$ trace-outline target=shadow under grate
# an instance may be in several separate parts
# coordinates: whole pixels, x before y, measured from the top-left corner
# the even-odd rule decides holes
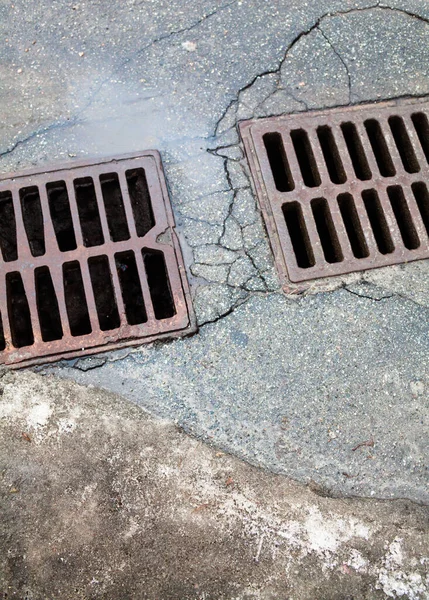
[[[255,187],[280,275],[284,284],[343,274],[421,259],[429,257],[429,102],[424,99],[413,99],[315,111],[242,122],[240,128]]]
[[[17,367],[98,352],[193,332],[196,328],[181,252],[174,230],[174,222],[159,154],[150,152],[92,163],[87,162],[67,167],[12,175],[0,181],[0,362]]]

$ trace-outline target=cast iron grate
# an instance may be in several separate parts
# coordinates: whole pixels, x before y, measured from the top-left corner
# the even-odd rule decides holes
[[[240,128],[257,193],[280,275],[284,284],[407,262],[429,257],[429,101],[420,99],[396,101],[288,115],[243,122]]]
[[[18,367],[82,355],[189,333],[196,328],[181,252],[174,230],[174,223],[159,154],[151,151],[136,155],[38,172],[12,175],[0,181],[0,248],[1,252],[0,295],[0,362]]]

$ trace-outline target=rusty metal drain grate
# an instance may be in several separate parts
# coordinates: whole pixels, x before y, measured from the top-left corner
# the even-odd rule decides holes
[[[159,155],[154,151],[137,155],[39,172],[12,175],[0,181],[0,248],[1,252],[0,297],[0,362],[18,367],[97,352],[192,332],[196,327],[180,248],[174,232],[174,223]]]
[[[341,274],[412,261],[429,257],[429,102],[423,99],[387,102],[274,117],[242,122],[240,128],[256,189],[278,268],[284,284]]]

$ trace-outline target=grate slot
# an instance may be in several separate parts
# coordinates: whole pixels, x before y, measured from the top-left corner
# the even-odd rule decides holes
[[[412,218],[403,190],[401,186],[388,186],[387,192],[403,242],[404,242],[405,247],[411,250],[418,248],[420,245],[420,241],[415,227]]]
[[[16,348],[31,346],[34,342],[34,338],[32,326],[30,310],[22,278],[19,272],[6,273],[6,281],[7,299],[9,320],[11,333],[12,343]]]
[[[115,329],[120,326],[120,320],[109,265],[109,261],[107,256],[98,256],[89,258],[88,263],[90,277],[93,289],[94,297],[99,322],[100,330],[105,331]]]
[[[346,183],[345,182],[347,178],[334,136],[330,127],[325,125],[326,126],[319,126],[316,131],[330,178],[333,183],[338,184]]]
[[[125,174],[136,228],[137,236],[142,237],[152,229],[155,224],[155,220],[153,212],[148,184],[145,171],[142,167],[137,169],[127,170]]]
[[[15,213],[13,203],[12,193],[9,191],[2,191],[0,194],[0,244],[3,260],[6,262],[17,260],[18,256],[17,247],[16,224]]]
[[[376,119],[369,119],[363,122],[377,163],[380,174],[384,177],[391,177],[395,175],[396,171],[380,124]]]
[[[46,185],[46,189],[48,200],[50,213],[59,249],[61,252],[65,252],[75,250],[77,246],[67,188],[65,181],[50,182]]]
[[[426,184],[422,182],[414,182],[411,187],[414,197],[427,233],[429,237],[429,193]]]
[[[316,198],[311,200],[311,207],[314,219],[326,262],[331,263],[341,262],[344,258],[333,221],[327,200],[324,198]]]
[[[164,252],[144,248],[142,251],[142,255],[155,316],[156,319],[161,319],[170,318],[176,313],[166,266]]]
[[[404,168],[409,173],[416,173],[420,171],[420,167],[406,127],[402,118],[398,116],[391,116],[388,120],[389,125]]]
[[[355,124],[351,122],[341,123],[341,128],[355,173],[357,178],[364,181],[371,179],[372,175],[364,149],[364,148]]]
[[[104,244],[104,239],[98,207],[94,183],[92,177],[77,178],[73,181],[82,234],[84,247],[92,247]]]
[[[65,300],[71,335],[74,337],[85,335],[91,333],[92,329],[88,309],[85,293],[81,269],[78,261],[74,261],[63,264],[63,275]]]
[[[359,217],[354,199],[350,193],[343,193],[338,196],[337,199],[341,214],[352,251],[355,257],[359,259],[365,258],[369,256],[369,252],[367,244]]]
[[[116,265],[118,273],[127,322],[131,325],[135,325],[143,323],[147,321],[147,316],[135,257],[134,252],[128,251],[115,254]]]
[[[1,351],[5,350],[6,346],[5,338],[4,333],[3,322],[1,314],[0,315],[0,351]]]
[[[301,205],[297,202],[289,202],[282,205],[282,209],[297,263],[300,268],[309,268],[315,266],[315,260]]]
[[[395,248],[382,206],[380,200],[378,193],[375,189],[371,189],[362,191],[362,197],[374,236],[378,249],[381,254],[388,254],[393,252]]]
[[[110,237],[113,242],[128,240],[130,236],[124,205],[119,179],[118,173],[108,173],[100,176],[100,182]]]
[[[281,192],[285,192],[292,191],[295,187],[285,149],[282,136],[279,133],[274,132],[263,135],[263,140],[267,155],[275,185],[277,190]]]
[[[40,267],[35,270],[35,283],[37,311],[40,325],[41,337],[44,342],[49,342],[63,338],[63,332],[57,297],[56,296],[50,272],[48,267]]]
[[[23,221],[31,253],[35,257],[45,255],[45,245],[43,221],[43,216],[40,199],[39,190],[36,185],[25,188],[21,188],[19,192],[20,198]]]
[[[311,145],[307,132],[301,128],[296,130],[291,130],[290,134],[301,173],[304,182],[307,187],[316,187],[320,185],[321,180],[317,165]]]
[[[419,140],[425,156],[428,163],[429,163],[429,124],[427,116],[423,113],[415,113],[411,115],[412,121]]]

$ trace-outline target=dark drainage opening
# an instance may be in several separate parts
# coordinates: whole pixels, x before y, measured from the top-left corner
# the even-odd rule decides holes
[[[71,333],[74,337],[88,334],[92,331],[86,298],[80,266],[78,260],[63,264],[63,271],[65,300]]]
[[[21,275],[19,272],[6,273],[6,284],[8,311],[12,341],[13,345],[17,348],[27,346],[31,346],[34,342],[30,311]]]
[[[325,198],[316,198],[311,201],[311,207],[325,258],[327,262],[332,263],[340,262],[343,260],[343,256],[341,248],[328,204]]]
[[[64,181],[50,182],[46,186],[50,213],[58,245],[61,252],[71,251],[76,249],[76,241],[66,184]]]
[[[403,119],[397,116],[391,116],[388,120],[395,142],[403,164],[405,170],[409,173],[415,173],[420,171],[420,167],[418,162],[410,139],[406,128]]]
[[[43,216],[41,206],[39,191],[35,185],[27,188],[21,188],[20,193],[23,221],[29,244],[32,255],[36,257],[41,256],[45,254],[45,245],[43,221]]]
[[[100,181],[110,236],[113,242],[128,240],[130,237],[119,179],[117,173],[109,173],[100,176]]]
[[[284,147],[282,136],[278,133],[268,133],[263,136],[264,143],[270,166],[276,189],[281,192],[292,191],[295,187]]]
[[[156,251],[147,249],[143,249],[142,254],[144,261],[148,284],[154,309],[156,319],[163,319],[172,317],[176,313],[167,273],[164,255],[161,251]]]
[[[94,185],[92,177],[74,179],[74,185],[77,205],[81,227],[84,246],[89,247],[97,246],[103,244],[104,240]]]
[[[50,272],[48,267],[40,267],[35,270],[36,301],[42,339],[46,342],[57,340],[63,338],[63,332],[57,298],[55,292]]]
[[[389,186],[387,189],[388,196],[398,225],[405,247],[409,249],[417,249],[420,245],[420,241],[417,234],[406,199],[404,195],[403,190],[400,186]]]
[[[155,224],[155,221],[150,196],[145,170],[141,168],[126,171],[126,177],[136,228],[137,234],[140,238],[146,235]]]
[[[396,173],[384,135],[380,125],[378,121],[374,119],[369,119],[364,122],[365,127],[373,150],[380,173],[382,176],[387,177],[394,176]]]
[[[355,173],[357,178],[361,180],[367,180],[371,179],[372,175],[363,146],[356,127],[353,123],[349,122],[341,123],[341,128]]]
[[[427,117],[424,113],[415,113],[411,115],[412,121],[418,137],[422,148],[426,158],[427,162],[429,162],[429,123]]]
[[[331,128],[327,126],[319,126],[317,129],[317,133],[320,144],[328,171],[331,181],[336,184],[343,184],[346,180],[346,176],[335,139],[332,132]]]
[[[304,182],[307,187],[316,187],[320,185],[321,181],[320,176],[311,145],[307,132],[301,128],[297,130],[292,130],[290,133],[295,152]]]
[[[369,257],[369,252],[359,217],[354,200],[351,194],[347,193],[339,195],[337,199],[341,214],[354,256],[359,259]]]
[[[417,182],[412,184],[412,190],[419,210],[420,214],[428,235],[429,235],[429,194],[428,190],[426,186],[423,182]]]
[[[387,254],[394,252],[394,246],[390,232],[381,204],[377,191],[373,189],[362,191],[362,197],[375,239],[380,253]]]
[[[0,314],[0,351],[1,351],[5,350],[6,346],[4,335],[3,321]]]
[[[143,323],[147,321],[147,316],[143,298],[139,275],[136,263],[135,254],[131,251],[115,254],[115,258],[122,294],[127,320],[130,325],[135,325]]]
[[[120,327],[120,319],[117,307],[114,289],[113,287],[112,278],[109,266],[109,261],[107,256],[101,256],[97,257],[89,258],[88,263],[89,269],[94,295],[99,322],[100,329],[104,331],[114,329]]]
[[[301,205],[297,201],[283,204],[282,209],[297,263],[300,268],[309,268],[315,265],[314,255],[312,250],[307,228],[305,222]]]
[[[3,260],[6,262],[17,260],[18,256],[17,250],[16,223],[12,195],[11,191],[0,192],[0,243]]]

